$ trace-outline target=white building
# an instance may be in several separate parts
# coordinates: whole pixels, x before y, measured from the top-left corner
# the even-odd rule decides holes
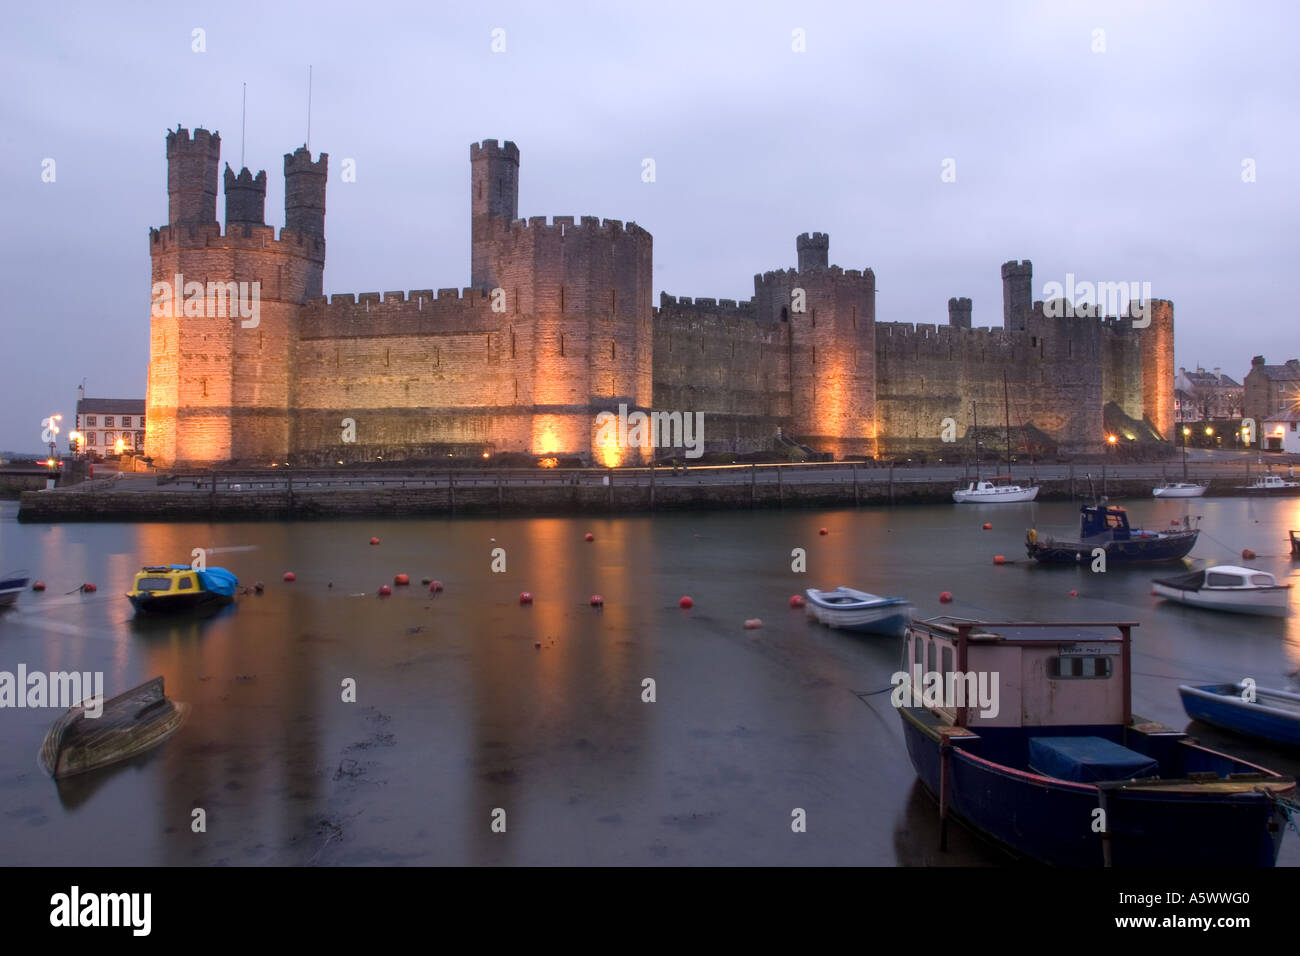
[[[1261,426],[1260,434],[1263,449],[1269,451],[1279,451],[1291,454],[1300,454],[1300,409],[1291,410],[1275,414],[1265,419]]]
[[[145,399],[122,399],[88,398],[84,397],[84,387],[79,387],[74,430],[82,437],[77,451],[94,456],[108,456],[123,453],[143,453],[145,432]]]

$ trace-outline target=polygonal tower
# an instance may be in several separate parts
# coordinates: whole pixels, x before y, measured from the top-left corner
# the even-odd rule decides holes
[[[1014,261],[1003,263],[1001,270],[1003,285],[1004,328],[1008,330],[1025,331],[1028,315],[1033,306],[1032,275],[1032,264],[1030,260]]]
[[[1166,441],[1175,441],[1175,416],[1174,317],[1173,302],[1162,299],[1152,299],[1145,303],[1150,321],[1149,326],[1135,329],[1141,352],[1143,413]]]

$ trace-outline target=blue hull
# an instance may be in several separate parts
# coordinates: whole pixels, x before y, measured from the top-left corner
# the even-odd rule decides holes
[[[1221,685],[1203,685],[1196,689],[1211,692],[1209,698],[1188,691],[1184,686],[1179,689],[1184,709],[1190,718],[1241,734],[1260,738],[1284,745],[1300,747],[1300,715],[1280,713],[1256,704],[1247,704],[1239,698],[1235,684]]]
[[[1090,734],[1120,742],[1119,728],[1103,727],[982,729],[980,739],[951,747],[946,795],[951,815],[1015,853],[1055,866],[1098,867],[1105,863],[1102,834],[1092,831],[1102,792],[1095,786],[1047,777],[1014,765],[1032,736]],[[1285,829],[1285,820],[1278,806],[1262,794],[1248,791],[1228,794],[1191,785],[1183,790],[1108,790],[1106,796],[1112,866],[1274,866]],[[1158,760],[1165,779],[1200,771],[1244,773],[1261,769],[1186,743],[1184,735],[1147,735],[1130,732],[1123,745]],[[900,707],[906,745],[919,779],[937,800],[941,787],[940,739],[928,710]]]
[[[1056,542],[1050,545],[1039,543],[1028,543],[1026,547],[1028,556],[1042,563],[1067,563],[1071,564],[1089,562],[1093,559],[1093,548],[1102,547],[1105,551],[1107,563],[1149,563],[1182,560],[1195,546],[1199,531],[1176,533],[1155,537],[1092,543],[1085,541]]]

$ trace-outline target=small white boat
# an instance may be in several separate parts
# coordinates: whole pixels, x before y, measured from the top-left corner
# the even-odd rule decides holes
[[[1207,485],[1187,482],[1168,482],[1153,489],[1153,496],[1157,498],[1181,498],[1202,497],[1206,493]]]
[[[1300,494],[1300,482],[1291,480],[1285,480],[1278,476],[1263,476],[1248,486],[1238,486],[1239,490],[1244,491],[1248,494]]]
[[[832,591],[823,591],[811,588],[806,591],[807,600],[806,607],[809,616],[832,628],[865,632],[899,637],[911,619],[909,601],[900,597],[885,597],[841,586]]]
[[[953,500],[958,503],[995,503],[1026,502],[1035,500],[1039,487],[1035,486],[1026,487],[1018,485],[998,485],[986,480],[971,481],[965,489],[959,489],[953,492]]]
[[[1279,585],[1272,574],[1255,569],[1220,565],[1172,578],[1158,579],[1153,582],[1153,589],[1158,596],[1191,606],[1229,612],[1281,617],[1288,614],[1290,584]]]

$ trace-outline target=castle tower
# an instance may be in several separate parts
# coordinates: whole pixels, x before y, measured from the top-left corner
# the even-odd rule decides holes
[[[875,279],[872,270],[843,270],[838,265],[767,273],[755,277],[755,316],[762,321],[787,324],[790,377],[790,424],[787,436],[840,458],[876,454],[875,387]],[[812,234],[806,247],[801,236],[795,243],[799,256],[828,256],[828,241],[824,234]]]
[[[1033,304],[1032,279],[1032,264],[1030,260],[1014,261],[1003,263],[1001,270],[1003,285],[1004,328],[1008,330],[1025,331],[1027,318]]]
[[[949,322],[950,327],[967,329],[971,329],[972,300],[968,298],[950,298],[948,302]]]
[[[168,167],[169,224],[173,226],[214,224],[216,220],[217,176],[220,149],[220,135],[196,127],[192,139],[188,130],[179,127],[174,131],[169,131],[166,140],[166,152]]]
[[[264,225],[264,212],[266,187],[267,181],[265,171],[260,171],[254,178],[248,168],[244,167],[237,176],[227,163],[224,173],[224,188],[226,200],[225,219],[227,230],[234,226]]]
[[[829,238],[827,234],[819,233],[808,234],[804,233],[797,237],[796,243],[798,260],[798,271],[802,273],[814,269],[827,269],[829,262]]]
[[[501,147],[494,138],[470,145],[471,178],[471,286],[482,289],[496,288],[500,279],[494,273],[490,251],[495,229],[507,226],[518,218],[518,182],[520,155],[515,143],[508,141]]]
[[[1149,310],[1150,326],[1134,329],[1140,345],[1142,376],[1142,398],[1143,412],[1166,441],[1174,441],[1175,416],[1174,411],[1175,390],[1173,302],[1154,298],[1145,304]]]
[[[325,251],[323,232],[326,155],[314,163],[304,148],[286,158],[286,225],[277,240],[274,228],[263,224],[266,176],[227,170],[226,229],[224,234],[214,215],[219,136],[179,129],[167,134],[168,181],[171,220],[149,234],[152,265],[151,339],[146,408],[146,454],[162,465],[231,462],[267,463],[284,460],[290,449],[291,359],[302,307],[308,297],[320,295]]]

